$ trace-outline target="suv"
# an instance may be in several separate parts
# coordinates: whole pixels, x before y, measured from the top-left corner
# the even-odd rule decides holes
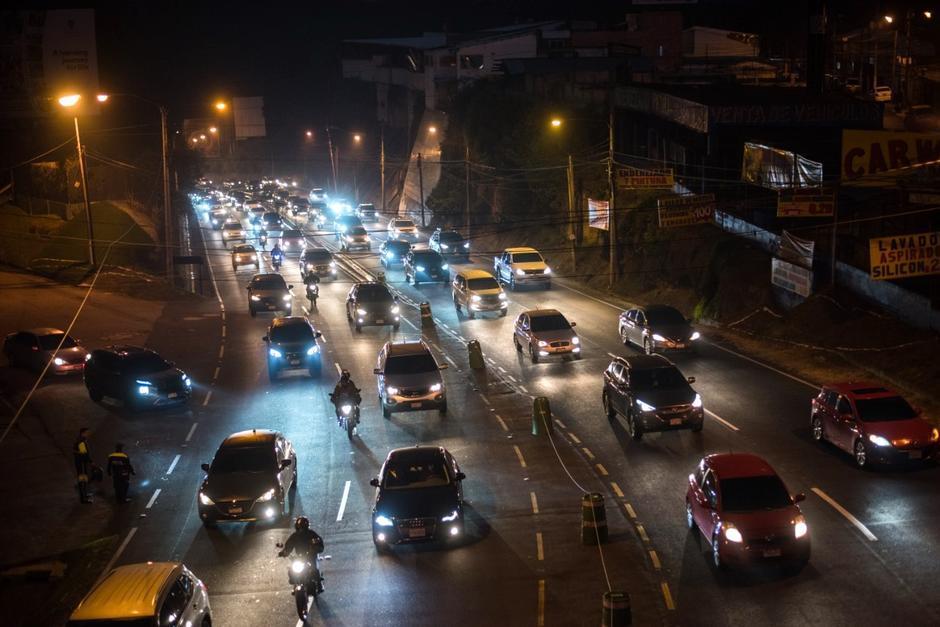
[[[358,217],[362,220],[375,221],[377,216],[374,204],[370,203],[363,203],[358,205],[357,212]]]
[[[184,372],[149,349],[133,346],[120,345],[94,350],[86,361],[84,369],[84,382],[91,400],[98,403],[105,396],[123,401],[125,406],[134,409],[164,406],[187,402],[192,393],[192,381]]]
[[[418,234],[418,229],[412,220],[401,218],[393,218],[389,221],[387,229],[389,239],[396,239],[409,240],[412,242],[417,242]]]
[[[263,340],[268,344],[268,355],[267,362],[270,381],[275,381],[281,371],[295,369],[306,369],[312,377],[319,377],[321,373],[321,353],[317,338],[321,337],[321,333],[314,330],[309,321],[305,317],[291,317],[275,318]]]
[[[784,562],[791,571],[799,572],[810,559],[810,540],[807,523],[797,504],[805,499],[803,494],[791,495],[781,479],[766,461],[752,454],[711,454],[702,459],[688,480],[686,499],[686,523],[690,531],[698,530],[710,545],[713,565],[718,569],[757,562]]]
[[[398,330],[400,326],[400,310],[397,300],[391,293],[385,283],[373,282],[364,282],[354,284],[347,296],[346,305],[347,320],[354,323],[357,332],[361,332],[362,326],[369,325],[392,325],[394,330]]]
[[[691,323],[676,309],[667,305],[652,305],[624,311],[620,314],[618,324],[619,336],[624,345],[632,343],[641,348],[649,355],[659,349],[691,350],[694,342],[700,338],[700,334],[692,328]]]
[[[498,257],[494,258],[494,274],[501,283],[509,285],[510,289],[515,290],[517,286],[534,285],[541,285],[546,289],[551,289],[551,270],[537,250],[527,247],[517,247],[515,248],[508,248]]]
[[[403,263],[403,272],[406,283],[411,282],[416,286],[421,282],[445,282],[449,280],[449,267],[440,254],[430,250],[412,250],[405,257]]]
[[[471,269],[457,272],[452,282],[452,290],[454,306],[458,314],[464,309],[470,319],[474,319],[477,313],[490,311],[494,312],[498,311],[502,317],[507,316],[508,306],[507,297],[501,286],[490,273],[480,270]]]
[[[220,445],[211,464],[200,465],[206,473],[197,496],[199,517],[208,528],[221,521],[272,521],[287,513],[288,492],[296,488],[297,472],[296,454],[291,443],[279,432],[263,429],[252,429],[231,434]]]
[[[518,316],[514,326],[513,343],[517,352],[522,352],[523,346],[527,347],[532,363],[538,363],[541,357],[570,354],[575,359],[581,359],[580,340],[573,328],[577,323],[569,322],[559,311],[552,309],[526,310]]]
[[[3,351],[11,367],[24,367],[36,372],[41,372],[51,358],[53,362],[49,368],[49,372],[55,374],[65,374],[81,372],[89,352],[78,341],[59,329],[51,328],[39,328],[9,334],[4,340]]]
[[[321,279],[326,278],[336,278],[337,274],[337,267],[330,251],[323,248],[305,248],[300,256],[299,263],[301,278],[306,281],[308,275],[312,274]]]
[[[383,242],[380,248],[380,262],[386,269],[396,264],[403,264],[405,257],[411,249],[411,244],[403,240],[389,239]]]
[[[287,229],[282,232],[278,243],[285,254],[292,253],[302,251],[305,246],[305,238],[303,232],[297,229]]]
[[[206,586],[187,568],[180,562],[147,562],[120,566],[107,573],[84,598],[70,616],[67,627],[97,627],[101,625],[190,625],[200,627],[209,627],[211,623],[211,611]]]
[[[251,316],[256,317],[258,310],[280,312],[291,316],[293,295],[291,291],[294,285],[288,285],[279,273],[263,273],[255,274],[246,288],[249,296],[249,311]]]
[[[432,540],[457,540],[464,533],[464,518],[462,481],[466,478],[452,455],[444,447],[416,446],[392,450],[388,455],[378,475],[369,482],[376,490],[372,514],[373,539],[377,550],[381,551],[394,544]]]
[[[388,418],[392,412],[417,411],[436,408],[442,416],[447,412],[447,404],[444,384],[440,371],[447,368],[447,364],[438,364],[424,341],[406,341],[404,342],[387,342],[378,355],[377,366],[374,372],[377,376],[378,394],[384,418]]]
[[[308,199],[296,196],[292,196],[288,200],[289,211],[293,217],[304,216],[308,215],[310,205]]]
[[[254,265],[256,269],[260,269],[260,259],[254,246],[249,244],[238,244],[233,249],[231,254],[233,271],[237,271],[238,267],[244,265]]]
[[[429,249],[436,251],[447,258],[469,260],[470,252],[470,243],[459,232],[451,230],[443,230],[439,227],[430,237],[428,245]]]
[[[609,420],[614,420],[618,414],[626,418],[628,434],[635,440],[640,440],[645,432],[690,429],[694,432],[701,432],[704,424],[704,413],[702,399],[689,385],[695,381],[694,376],[686,379],[668,359],[659,355],[636,355],[626,358],[618,357],[613,360],[605,371],[602,399],[605,412]]]
[[[925,460],[938,457],[940,432],[931,424],[899,394],[879,384],[861,382],[857,383],[839,383],[824,385],[811,404],[811,425],[813,438],[818,442],[827,440],[839,448],[853,455],[857,466],[863,469],[875,461],[888,463]]]

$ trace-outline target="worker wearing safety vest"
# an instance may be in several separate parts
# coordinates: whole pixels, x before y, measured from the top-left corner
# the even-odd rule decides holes
[[[80,503],[87,504],[92,502],[88,489],[89,477],[92,471],[93,465],[88,445],[88,439],[90,432],[87,427],[82,427],[79,431],[78,437],[73,446],[73,456],[77,477]]]
[[[129,487],[130,476],[136,474],[130,462],[129,457],[123,450],[123,444],[118,442],[115,446],[115,451],[108,456],[107,465],[107,474],[112,477],[115,496],[117,503],[124,503],[128,501],[127,495]]]

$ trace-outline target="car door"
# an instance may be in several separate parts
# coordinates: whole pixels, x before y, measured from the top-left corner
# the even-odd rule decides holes
[[[380,352],[377,358],[376,370],[380,373],[376,375],[376,380],[379,399],[385,399],[385,375],[384,375],[386,363],[386,350],[384,347]]]
[[[633,396],[630,387],[630,371],[628,366],[618,363],[617,366],[615,383],[616,387],[616,391],[614,403],[618,412],[626,416],[633,402]]]
[[[403,269],[406,276],[413,275],[413,252],[408,252],[403,259]]]
[[[529,341],[528,332],[529,326],[528,315],[524,313],[518,316],[515,326],[515,334],[520,345],[524,346],[528,346]]]
[[[854,412],[850,400],[844,395],[839,395],[838,400],[833,418],[834,427],[833,431],[834,435],[834,444],[846,451],[852,452],[856,433],[856,424]]]
[[[192,597],[193,587],[191,581],[187,591],[186,575],[180,575],[173,583],[160,605],[158,614],[159,622],[159,627],[181,627],[188,624],[187,619],[191,614],[190,601]]]
[[[429,239],[429,248],[432,250],[439,250],[439,232],[435,231]]]
[[[277,474],[278,476],[279,493],[286,496],[287,492],[290,486],[293,470],[288,466],[283,466],[283,461],[290,458],[286,440],[282,437],[277,437],[275,444],[275,449],[278,468]]]
[[[694,507],[694,516],[697,524],[703,535],[710,540],[714,532],[716,526],[719,520],[719,501],[718,496],[719,492],[718,479],[714,472],[708,468],[703,477],[701,487],[701,499],[698,503],[698,507]]]
[[[647,320],[644,311],[638,308],[635,313],[634,325],[631,330],[631,341],[638,346],[643,347],[646,333]]]
[[[445,452],[446,461],[450,467],[450,472],[454,478],[457,494],[458,502],[462,504],[464,499],[463,497],[462,480],[458,479],[460,472],[459,466],[455,458],[449,452]]]
[[[635,327],[635,322],[636,310],[632,309],[625,312],[622,319],[621,324],[623,335],[626,341],[625,343],[633,342],[633,331]]]
[[[836,421],[837,414],[835,410],[838,400],[838,393],[832,390],[823,390],[819,397],[819,402],[817,406],[817,415],[822,423],[823,427],[824,437],[831,441],[838,438]]]
[[[452,284],[453,288],[453,295],[455,303],[464,304],[466,301],[466,282],[463,276],[458,274],[455,277]]]
[[[616,413],[622,413],[622,398],[621,381],[623,366],[617,362],[612,362],[604,373],[605,385],[609,405]]]

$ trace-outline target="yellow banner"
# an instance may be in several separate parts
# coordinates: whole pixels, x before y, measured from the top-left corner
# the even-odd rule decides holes
[[[843,130],[841,180],[868,184],[878,184],[878,179],[883,178],[886,185],[894,185],[891,177],[921,169],[926,164],[940,165],[940,134],[878,131]]]
[[[625,167],[616,169],[616,179],[618,188],[622,189],[641,188],[651,188],[672,187],[675,183],[674,173],[672,169],[641,169],[629,167]]]
[[[917,276],[940,274],[940,231],[924,233],[894,236],[870,239],[870,274],[872,279],[891,280]]]

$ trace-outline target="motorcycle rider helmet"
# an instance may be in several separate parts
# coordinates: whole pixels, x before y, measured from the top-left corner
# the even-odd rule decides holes
[[[341,373],[341,377],[340,381],[342,382],[346,382],[350,381],[351,377],[351,376],[349,371],[344,369]]]
[[[298,516],[295,520],[294,526],[296,531],[305,530],[309,530],[310,526],[309,519],[305,516]]]

